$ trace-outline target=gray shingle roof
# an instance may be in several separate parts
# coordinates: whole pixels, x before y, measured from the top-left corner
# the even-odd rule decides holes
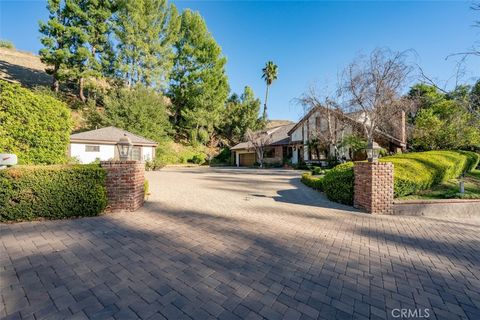
[[[134,145],[141,145],[156,146],[157,144],[156,142],[134,134],[122,129],[111,126],[103,128],[74,134],[70,136],[70,142],[94,142],[112,144],[116,144],[120,138],[126,134],[131,140]]]
[[[270,136],[270,141],[269,146],[288,145],[290,140],[288,134],[289,131],[293,128],[295,124],[293,123],[291,124],[285,125],[270,129],[267,130]],[[246,149],[250,149],[254,146],[249,142],[241,142],[230,149],[233,150]]]

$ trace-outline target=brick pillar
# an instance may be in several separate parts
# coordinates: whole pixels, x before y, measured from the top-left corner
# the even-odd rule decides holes
[[[357,208],[361,208],[372,214],[393,214],[393,199],[394,195],[393,184],[393,164],[388,162],[368,163],[370,162],[356,162],[354,168],[355,183],[354,186],[354,206]]]
[[[145,166],[143,162],[137,161],[103,161],[99,164],[107,171],[106,184],[108,203],[107,209],[115,211],[120,210],[134,211],[142,206],[144,202],[144,176]]]

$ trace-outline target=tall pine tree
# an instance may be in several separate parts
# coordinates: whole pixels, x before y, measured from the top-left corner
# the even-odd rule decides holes
[[[175,54],[174,65],[170,80],[169,96],[172,101],[172,115],[174,124],[179,132],[185,136],[189,135],[193,142],[207,143],[214,132],[220,125],[229,89],[227,77],[225,73],[226,58],[222,55],[220,47],[209,32],[203,19],[199,13],[187,10],[182,13],[179,39],[175,44]]]
[[[72,55],[70,49],[72,45],[72,41],[75,31],[72,21],[72,17],[64,1],[60,0],[48,0],[47,4],[47,8],[49,12],[49,20],[46,22],[39,21],[39,29],[42,34],[41,42],[44,47],[40,51],[40,60],[48,66],[46,71],[53,76],[52,88],[56,93],[59,89],[60,83],[68,77],[69,62]]]
[[[50,13],[49,19],[46,23],[40,21],[40,30],[44,35],[41,40],[44,47],[40,52],[42,61],[51,67],[48,71],[53,75],[54,81],[51,89],[58,91],[60,80],[66,80],[78,83],[80,100],[84,101],[84,79],[90,77],[97,77],[104,73],[107,66],[105,56],[111,56],[109,36],[109,24],[112,14],[113,0],[71,0],[67,1],[57,0],[49,0],[47,7]]]
[[[115,33],[118,41],[117,64],[119,74],[125,81],[128,86],[132,86],[136,84],[142,84],[151,87],[160,87],[165,84],[172,66],[173,53],[172,45],[178,35],[179,23],[177,10],[174,5],[169,5],[166,0],[124,0],[120,5],[115,21]]]

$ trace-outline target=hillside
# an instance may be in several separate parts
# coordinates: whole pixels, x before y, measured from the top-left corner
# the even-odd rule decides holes
[[[286,120],[268,120],[267,125],[266,123],[266,128],[269,129],[277,127],[286,125],[294,123],[292,122],[294,121]]]
[[[17,82],[26,87],[45,86],[50,86],[52,79],[53,78],[44,71],[46,67],[40,60],[39,56],[32,54],[34,53],[24,52],[14,49],[0,48],[0,79],[6,80],[12,82]]]

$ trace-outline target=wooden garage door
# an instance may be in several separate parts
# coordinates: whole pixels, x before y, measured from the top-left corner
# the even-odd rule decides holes
[[[239,158],[240,166],[253,166],[255,162],[255,154],[253,153],[248,153],[244,154],[239,154]]]

